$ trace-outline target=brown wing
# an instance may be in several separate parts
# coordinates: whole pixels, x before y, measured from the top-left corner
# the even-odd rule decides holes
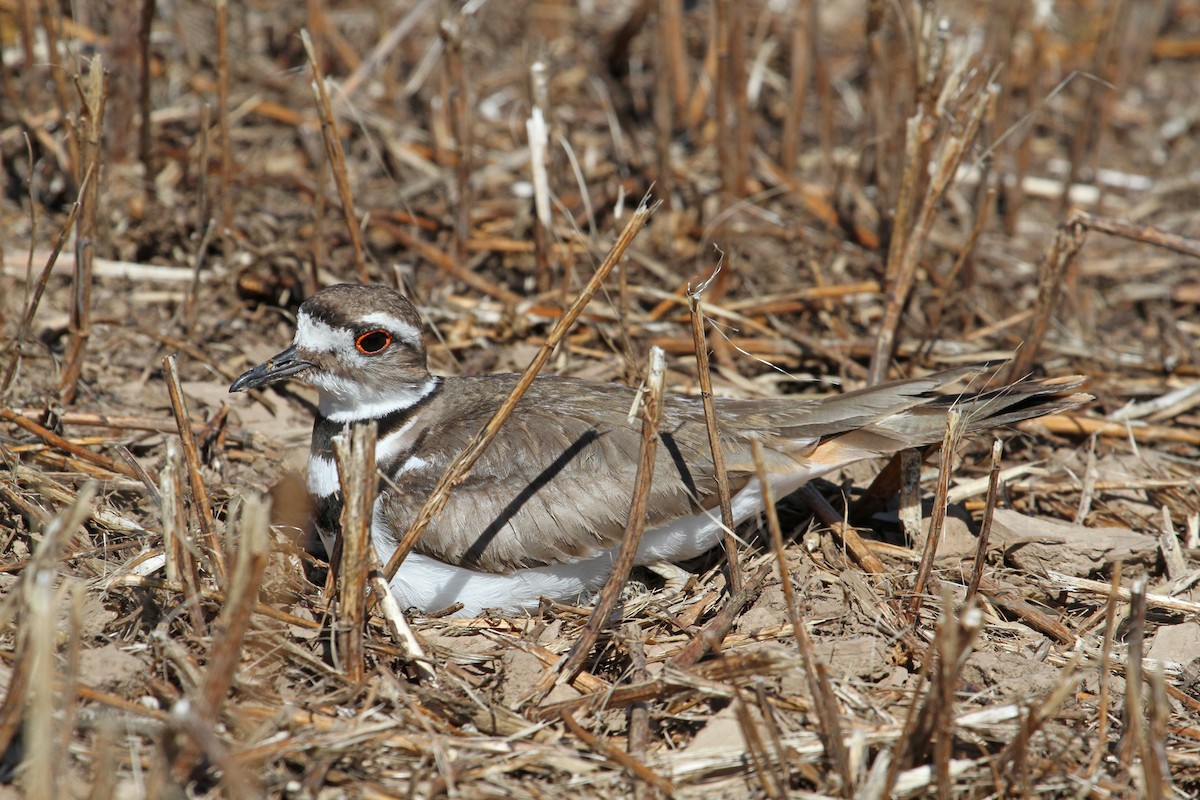
[[[619,542],[625,526],[633,490],[640,440],[640,420],[626,421],[635,394],[622,387],[548,378],[536,381],[495,440],[451,497],[442,513],[418,543],[418,551],[445,561],[496,572],[554,563],[599,552]],[[471,437],[489,419],[515,380],[512,376],[491,376],[446,382],[446,402],[455,404],[453,419],[430,427],[414,454],[422,461],[420,468],[403,472],[389,492],[393,500],[387,505],[391,530],[405,530],[453,457],[464,448]],[[666,407],[651,489],[648,524],[652,526],[692,513],[715,495],[715,482],[699,403],[688,398],[670,398]],[[732,481],[745,481],[743,476],[731,475]]]
[[[640,420],[626,421],[635,393],[623,387],[548,377],[535,382],[493,443],[451,497],[445,509],[417,545],[419,551],[445,561],[492,572],[549,564],[600,552],[617,544],[623,533],[632,496],[640,443]],[[1081,396],[1062,396],[1079,381],[1027,382],[967,398],[934,394],[939,389],[980,368],[968,367],[817,400],[720,400],[717,411],[730,480],[735,493],[753,474],[750,440],[759,438],[772,473],[807,468],[806,457],[820,441],[837,440],[848,461],[930,443],[941,438],[946,407],[957,400],[972,420],[971,429],[1033,417],[1080,402]],[[387,505],[391,530],[405,531],[450,461],[491,417],[517,377],[503,375],[448,380],[439,402],[449,406],[429,412],[445,422],[429,426],[416,450],[417,466],[400,474]],[[650,528],[716,504],[716,487],[701,403],[697,398],[670,396],[666,401],[648,514]]]

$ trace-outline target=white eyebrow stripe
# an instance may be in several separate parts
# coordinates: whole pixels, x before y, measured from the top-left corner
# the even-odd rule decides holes
[[[361,317],[363,323],[378,325],[386,329],[411,346],[415,346],[421,343],[421,330],[407,322],[384,312],[375,312]]]
[[[317,319],[302,311],[297,316],[297,327],[293,342],[300,348],[315,352],[335,353],[346,352],[353,347],[353,340],[350,331],[343,329],[337,329]]]

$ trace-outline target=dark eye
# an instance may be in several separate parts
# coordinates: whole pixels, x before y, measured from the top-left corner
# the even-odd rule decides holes
[[[384,330],[374,330],[362,334],[357,337],[355,344],[358,351],[366,355],[374,355],[380,353],[390,345],[392,341],[392,337],[390,333]]]

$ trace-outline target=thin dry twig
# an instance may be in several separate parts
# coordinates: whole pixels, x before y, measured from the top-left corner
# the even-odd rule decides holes
[[[652,213],[654,206],[644,200],[631,217],[610,253],[564,315],[559,320],[509,395],[489,422],[475,435],[467,446],[449,465],[386,565],[383,572],[389,581],[395,576],[397,570],[420,536],[445,505],[453,488],[463,480],[470,469],[495,438],[501,427],[560,342],[622,256],[625,250]]]
[[[531,693],[530,704],[539,704],[557,683],[571,680],[578,674],[613,612],[633,566],[645,527],[651,486],[655,469],[658,440],[658,429],[662,418],[665,375],[665,355],[660,348],[651,348],[642,411],[643,424],[632,498],[626,526],[612,570],[582,632],[558,670],[548,670],[538,681]]]
[[[193,508],[199,522],[202,539],[210,560],[212,570],[219,580],[223,580],[226,573],[224,552],[216,537],[215,524],[202,472],[199,454],[180,383],[174,354],[163,358],[164,375],[188,470],[188,477],[193,499]]]
[[[815,709],[826,754],[846,791],[852,786],[852,776],[842,733],[838,705],[823,664],[817,660],[805,623],[799,612],[791,574],[787,564],[781,529],[760,441],[754,440],[752,444],[753,457],[762,492],[772,546],[777,564],[789,619],[804,665],[806,679]]]
[[[742,580],[738,558],[737,543],[733,532],[734,522],[728,476],[725,466],[724,451],[721,445],[712,392],[712,385],[704,327],[704,317],[700,307],[700,295],[718,273],[715,269],[713,275],[694,291],[688,290],[688,303],[697,364],[697,371],[709,442],[724,528],[723,544],[729,577],[729,589],[732,594],[741,588]]]
[[[93,259],[97,225],[99,194],[98,180],[91,180],[81,185],[80,210],[76,220],[76,260],[73,278],[73,301],[71,307],[70,340],[59,385],[59,399],[65,405],[69,405],[75,400],[92,325],[92,311]],[[86,160],[88,173],[98,173],[103,153],[101,148],[104,124],[104,110],[107,98],[107,79],[102,58],[98,53],[90,65],[85,88],[79,89],[83,106],[81,116],[84,123],[79,130],[81,157]]]
[[[919,620],[920,611],[927,585],[931,577],[937,549],[942,537],[948,504],[949,479],[953,471],[953,463],[957,447],[963,433],[965,425],[962,415],[957,409],[952,408],[947,413],[945,433],[942,448],[942,460],[929,529],[913,588],[913,595],[908,604],[907,615],[914,624]]]
[[[999,497],[999,485],[1003,444],[998,438],[993,443],[991,451],[991,466],[984,510],[975,556],[964,602],[969,605],[974,599],[978,591],[986,559],[987,548],[994,517],[994,513]]]
[[[322,135],[342,207],[348,236],[351,244],[354,264],[360,282],[365,284],[370,282],[356,209],[350,184],[345,156],[324,78],[314,51],[311,37],[307,30],[301,30],[301,39],[313,73],[313,92],[319,106]]]

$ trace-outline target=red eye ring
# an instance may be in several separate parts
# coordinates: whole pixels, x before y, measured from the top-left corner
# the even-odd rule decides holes
[[[365,355],[375,355],[380,353],[386,349],[392,343],[392,335],[386,330],[379,329],[366,332],[360,335],[356,338],[355,345],[356,349],[361,353]]]

